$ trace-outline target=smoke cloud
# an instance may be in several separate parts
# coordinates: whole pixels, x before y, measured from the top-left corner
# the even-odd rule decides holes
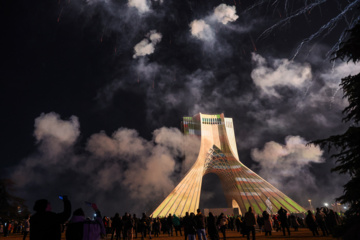
[[[340,177],[335,177],[326,184],[322,186],[323,181],[318,181],[315,175],[311,170],[313,165],[324,163],[323,151],[317,146],[307,145],[308,141],[299,136],[286,136],[284,145],[273,141],[265,143],[264,148],[260,149],[256,148],[251,150],[251,157],[259,166],[252,166],[259,169],[259,175],[286,193],[300,199],[306,196],[311,199],[316,198],[322,198],[317,189],[322,187],[327,189],[341,188],[334,183],[338,183]],[[303,198],[302,205],[306,202]]]
[[[212,14],[203,19],[197,20],[193,20],[190,24],[190,31],[192,35],[193,36],[201,40],[208,41],[215,41],[214,36],[215,37],[213,29],[215,23],[219,22],[225,25],[229,22],[234,22],[237,18],[238,20],[238,15],[236,15],[236,10],[235,6],[229,6],[225,4],[221,4],[215,8]]]
[[[217,20],[218,21],[225,25],[226,24],[229,22],[233,22],[237,20],[238,19],[238,15],[236,15],[236,7],[234,6],[229,6],[225,4],[221,4],[215,8],[214,11],[213,15]]]
[[[256,162],[261,166],[260,175],[263,176],[273,182],[276,182],[277,185],[282,182],[283,178],[291,177],[298,174],[303,168],[311,163],[320,163],[324,162],[324,158],[322,158],[323,150],[322,152],[318,146],[306,146],[307,141],[299,136],[287,136],[285,139],[285,146],[273,141],[267,142],[262,151],[256,148],[251,151],[252,159]],[[276,172],[276,174],[272,173]]]
[[[132,7],[136,8],[139,12],[140,13],[144,13],[150,11],[150,7],[147,0],[129,0],[128,2],[128,6],[131,7]]]
[[[252,71],[251,76],[256,86],[260,88],[262,94],[274,97],[280,97],[276,89],[278,87],[282,87],[301,88],[311,80],[312,76],[311,72],[311,68],[309,64],[299,64],[295,62],[290,61],[287,59],[276,59],[269,63],[262,57],[256,53],[252,53],[252,60],[256,66]]]
[[[41,142],[46,142],[51,143],[52,147],[59,144],[67,146],[74,144],[80,133],[79,128],[79,124],[78,119],[75,115],[70,117],[69,121],[65,121],[61,120],[59,115],[55,113],[50,113],[48,114],[42,114],[37,118],[35,120],[35,128],[34,135],[38,143]]]
[[[38,152],[23,160],[21,165],[16,169],[12,176],[17,182],[19,187],[25,190],[25,197],[34,201],[34,189],[39,194],[50,185],[57,186],[58,193],[67,193],[77,203],[85,199],[91,199],[95,202],[103,202],[102,197],[120,189],[127,194],[122,196],[122,200],[134,201],[138,204],[132,206],[132,211],[143,211],[145,207],[166,196],[176,185],[180,173],[188,170],[190,165],[195,162],[200,145],[198,139],[183,135],[178,129],[165,127],[155,130],[153,134],[153,140],[148,141],[140,137],[137,131],[132,129],[120,128],[109,137],[105,132],[96,133],[90,136],[82,153],[77,149],[76,142],[80,134],[78,120],[74,115],[68,120],[62,120],[58,114],[52,112],[47,114],[42,114],[36,119],[34,132],[38,145]],[[108,200],[104,210],[110,212],[117,208],[118,197],[112,200]],[[76,173],[75,177],[66,183],[63,179],[63,175],[68,173]],[[80,183],[82,184],[81,196],[78,194],[78,190],[75,186]],[[177,162],[180,157],[184,163],[178,166]],[[58,186],[57,182],[62,182],[62,186]],[[27,187],[31,186],[31,190]]]
[[[214,34],[209,25],[204,22],[206,21],[202,20],[195,20],[190,23],[191,35],[201,40],[205,40],[210,41],[214,38]]]
[[[155,46],[161,41],[162,37],[162,35],[155,30],[151,30],[148,34],[147,38],[143,39],[142,41],[135,45],[134,49],[135,53],[132,58],[136,58],[140,56],[144,56],[152,54],[155,50]]]

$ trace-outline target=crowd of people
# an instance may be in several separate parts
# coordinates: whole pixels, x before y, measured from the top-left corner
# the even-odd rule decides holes
[[[24,235],[24,240],[28,234],[30,230],[30,224],[29,219],[30,221],[30,215],[29,217],[23,220],[24,221],[10,220],[9,219],[5,220],[0,218],[0,234],[3,234],[4,237],[6,237],[10,235],[11,234],[20,233]]]
[[[93,219],[87,218],[82,208],[77,209],[71,214],[71,206],[70,202],[66,196],[63,197],[64,207],[63,212],[59,213],[52,212],[50,203],[45,199],[36,200],[33,210],[36,212],[30,217],[21,222],[11,221],[0,221],[0,232],[7,236],[11,233],[18,233],[22,232],[24,240],[30,235],[30,240],[60,240],[64,231],[67,240],[97,240],[103,237],[119,240],[131,240],[135,238],[148,239],[159,237],[161,234],[171,236],[183,236],[185,240],[206,240],[208,239],[213,240],[226,239],[226,230],[236,231],[244,237],[255,239],[255,231],[265,232],[265,236],[272,235],[272,231],[281,232],[285,236],[291,234],[290,228],[295,229],[292,231],[298,231],[299,227],[303,228],[308,227],[314,236],[319,236],[319,230],[321,230],[323,236],[333,234],[335,227],[340,224],[341,218],[337,213],[332,210],[325,208],[317,208],[315,213],[309,210],[306,215],[294,214],[289,214],[285,209],[280,208],[277,213],[269,214],[266,210],[261,214],[256,215],[250,206],[248,210],[243,216],[239,215],[235,216],[227,216],[223,213],[217,216],[210,212],[207,217],[198,209],[196,213],[187,213],[182,217],[170,214],[164,217],[151,218],[144,213],[139,217],[134,214],[125,213],[122,217],[118,212],[112,217],[103,216],[95,203],[88,203],[96,213]]]

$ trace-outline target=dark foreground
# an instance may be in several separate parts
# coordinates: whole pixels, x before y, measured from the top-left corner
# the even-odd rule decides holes
[[[259,240],[271,239],[271,240],[294,239],[299,239],[299,240],[303,239],[312,240],[316,239],[327,240],[334,240],[334,238],[330,237],[322,237],[324,236],[317,237],[313,237],[311,232],[306,228],[302,228],[296,232],[292,231],[290,237],[286,236],[287,237],[283,237],[282,233],[273,231],[271,236],[267,236],[265,237],[264,233],[256,232],[256,239]],[[238,233],[237,232],[227,231],[226,236],[228,240],[242,239],[246,239],[246,236],[244,237]],[[184,240],[184,236],[173,237],[169,237],[166,233],[166,235],[161,234],[159,237],[153,238],[151,239],[170,240]],[[22,240],[23,235],[19,234],[12,234],[6,238],[2,236],[4,235],[0,235],[0,239],[3,239]],[[104,239],[111,239],[111,235],[106,235],[108,236]],[[136,239],[141,240],[141,236],[140,238],[138,234],[138,238],[133,238],[134,240]],[[66,240],[65,239],[64,234],[62,239]],[[28,236],[26,240],[29,240]],[[150,238],[146,238],[147,240]],[[220,239],[222,240],[222,237]],[[250,239],[252,239],[251,236]],[[222,236],[221,234],[219,235]]]

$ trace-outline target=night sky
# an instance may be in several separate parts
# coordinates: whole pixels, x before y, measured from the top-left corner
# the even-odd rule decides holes
[[[12,178],[17,185],[16,194],[26,199],[30,209],[37,198],[48,198],[52,203],[56,212],[62,210],[57,195],[67,194],[75,207],[86,207],[83,201],[95,201],[107,216],[127,211],[136,214],[153,209],[176,185],[196,159],[199,143],[180,134],[180,123],[183,116],[192,116],[200,112],[210,114],[224,113],[226,117],[233,118],[239,156],[241,161],[290,197],[306,208],[310,198],[314,206],[333,202],[342,192],[342,186],[348,178],[329,171],[335,164],[328,154],[315,146],[305,146],[309,141],[344,132],[347,127],[342,121],[341,111],[347,104],[338,85],[342,78],[360,71],[359,65],[330,60],[339,43],[347,38],[346,30],[359,21],[357,9],[360,0],[313,0],[309,1],[267,0],[182,1],[166,0],[50,0],[18,1],[6,0],[1,2],[1,92],[2,126],[0,171],[1,177]],[[226,207],[219,179],[212,174],[204,177],[200,207]]]

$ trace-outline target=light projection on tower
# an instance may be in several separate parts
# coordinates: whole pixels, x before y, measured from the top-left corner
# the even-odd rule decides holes
[[[192,117],[183,117],[182,125],[184,134],[200,137],[201,143],[197,160],[185,176],[175,188],[155,210],[151,216],[154,217],[168,216],[168,214],[175,214],[178,216],[184,216],[186,212],[195,212],[199,207],[201,189],[203,176],[208,173],[215,173],[220,179],[227,203],[230,208],[239,208],[239,212],[244,214],[251,205],[257,214],[262,214],[263,210],[274,214],[281,207],[292,213],[305,212],[306,210],[272,185],[241,163],[238,156],[232,118],[225,118],[223,114],[212,115],[200,113]]]

